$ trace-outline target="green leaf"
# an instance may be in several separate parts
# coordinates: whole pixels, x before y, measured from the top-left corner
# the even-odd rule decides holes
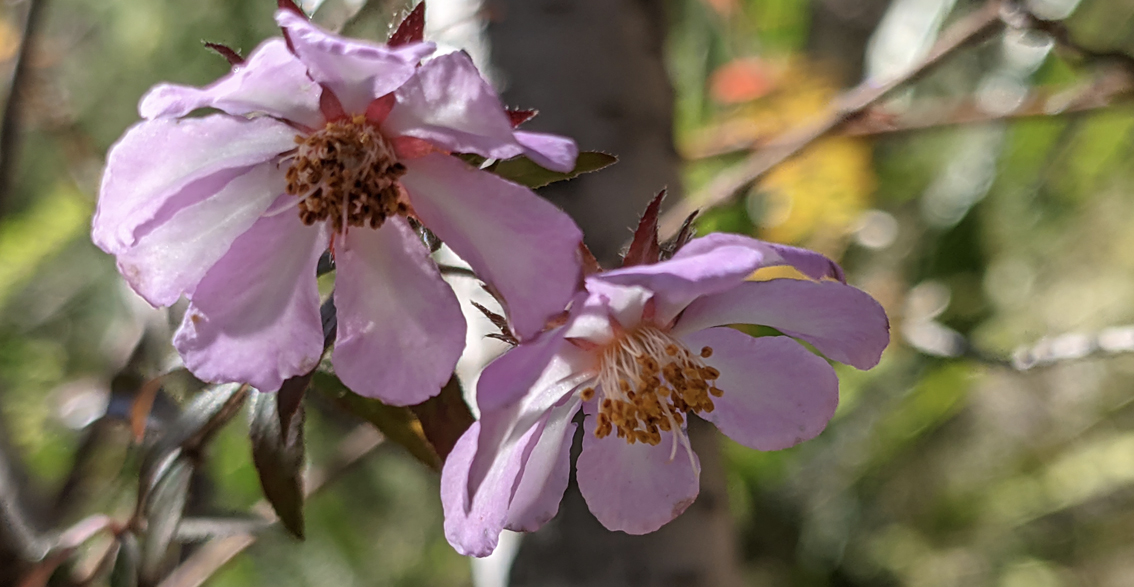
[[[475,420],[463,397],[458,379],[454,374],[438,395],[410,408],[419,420],[425,436],[442,460],[446,458],[460,437],[472,424]]]
[[[363,397],[352,392],[334,375],[318,371],[314,376],[313,387],[342,409],[373,425],[388,439],[403,447],[419,461],[435,470],[440,470],[442,462],[441,458],[423,433],[421,424],[409,408],[389,406],[377,400]]]
[[[145,584],[156,584],[167,569],[176,559],[174,539],[176,535],[178,526],[183,515],[193,471],[193,465],[189,458],[178,456],[166,467],[156,481],[143,510],[146,526],[141,546],[140,567],[140,577]]]
[[[275,393],[264,393],[252,391],[250,433],[253,461],[258,472],[263,492],[285,528],[302,540],[304,536],[303,495],[303,471],[305,455],[304,430],[305,415],[302,403],[296,403],[289,417],[281,413],[280,402],[286,400]],[[287,421],[287,429],[281,428],[281,421]]]
[[[119,549],[109,579],[109,587],[138,587],[138,569],[140,562],[140,551],[137,539],[131,532],[126,532],[119,536]]]
[[[485,169],[507,180],[535,189],[556,182],[571,179],[579,175],[596,171],[607,167],[617,162],[617,157],[603,152],[587,151],[579,154],[574,169],[568,172],[559,172],[546,169],[540,166],[526,157],[520,156],[497,162]]]

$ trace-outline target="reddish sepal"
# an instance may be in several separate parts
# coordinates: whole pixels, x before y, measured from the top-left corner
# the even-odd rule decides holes
[[[396,99],[393,93],[389,93],[385,95],[375,99],[368,105],[365,114],[367,121],[379,127],[385,120],[395,105]]]
[[[414,137],[404,136],[399,136],[390,140],[391,145],[393,146],[396,157],[400,160],[405,160],[419,158],[438,151],[434,145],[425,140]]]
[[[309,21],[309,18],[305,12],[292,0],[279,0],[277,5],[279,9],[291,11]]]
[[[423,0],[406,16],[391,35],[386,43],[390,47],[394,47],[423,41],[425,21],[425,1]]]
[[[223,44],[208,42],[204,42],[205,47],[217,53],[223,57],[234,67],[240,65],[244,62],[244,58],[240,56],[237,51]]]
[[[340,101],[330,88],[323,84],[320,99],[320,109],[326,121],[330,122],[346,118],[347,114]]]
[[[532,109],[509,109],[505,111],[510,120],[512,127],[517,127],[533,118],[538,114],[538,110]]]
[[[650,264],[658,262],[661,252],[661,248],[658,239],[658,231],[657,224],[661,202],[665,198],[666,190],[662,189],[647,207],[641,218],[629,248],[623,258],[623,266]]]

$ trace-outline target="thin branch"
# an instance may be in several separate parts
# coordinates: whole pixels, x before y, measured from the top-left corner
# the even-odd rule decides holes
[[[258,536],[251,533],[237,533],[233,535],[212,539],[197,550],[160,583],[158,587],[198,587],[203,584],[226,563],[256,542]],[[381,445],[385,439],[369,425],[361,425],[340,443],[335,461],[323,469],[308,471],[304,496],[308,498],[332,483]],[[253,509],[258,515],[271,524],[279,523],[267,502],[259,502]]]
[[[857,116],[896,89],[926,74],[956,50],[983,39],[1004,26],[1001,16],[1003,0],[989,0],[981,8],[958,21],[944,31],[927,56],[918,64],[903,74],[882,82],[870,78],[834,100],[828,113],[823,117],[809,124],[785,133],[742,162],[720,174],[697,194],[678,202],[663,215],[659,224],[660,232],[667,237],[675,233],[689,214],[699,208],[715,206],[730,200],[735,194],[779,164],[797,154],[815,141],[836,131],[845,123]]]

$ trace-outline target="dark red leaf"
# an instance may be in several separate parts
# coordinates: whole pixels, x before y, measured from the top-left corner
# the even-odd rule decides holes
[[[395,47],[403,45],[422,41],[423,37],[425,22],[425,1],[423,0],[406,16],[391,35],[387,43],[388,47]]]
[[[672,239],[662,245],[662,251],[661,260],[669,259],[695,236],[695,231],[693,227],[693,223],[700,211],[695,209],[684,221],[677,235]]]
[[[530,120],[538,114],[538,110],[532,109],[508,109],[506,112],[513,127],[517,127],[521,124]]]
[[[623,266],[629,266],[655,263],[659,260],[661,249],[658,239],[658,231],[657,224],[661,202],[665,196],[666,192],[663,188],[647,207],[640,220],[629,248],[623,258]]]
[[[440,457],[444,459],[449,454],[459,438],[473,423],[474,419],[462,395],[459,381],[454,375],[442,389],[439,395],[410,408],[419,419],[424,434]]]
[[[341,103],[337,97],[329,87],[323,85],[320,97],[320,109],[326,121],[330,122],[346,118],[347,114]]]
[[[217,53],[226,59],[230,65],[234,67],[243,63],[244,59],[233,49],[225,45],[219,43],[205,42],[205,47]]]

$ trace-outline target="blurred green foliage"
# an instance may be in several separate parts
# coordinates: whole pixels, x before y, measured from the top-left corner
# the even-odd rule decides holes
[[[748,576],[757,585],[1127,585],[1134,571],[1134,359],[1127,355],[1071,361],[1023,373],[991,360],[1047,336],[1134,324],[1134,111],[1120,107],[1083,115],[942,128],[852,140],[864,158],[834,156],[809,179],[856,177],[856,218],[815,234],[802,229],[800,240],[842,257],[852,281],[882,300],[893,321],[893,343],[879,367],[866,373],[841,368],[842,402],[834,422],[818,439],[789,450],[764,454],[726,443],[730,496]],[[71,474],[92,419],[106,409],[113,375],[125,367],[144,331],[167,342],[170,318],[140,303],[120,282],[111,259],[90,245],[86,232],[105,150],[137,118],[136,101],[156,81],[205,84],[228,70],[224,60],[201,47],[202,38],[248,51],[274,31],[271,2],[138,2],[59,0],[46,4],[26,85],[18,168],[0,220],[0,409],[5,433],[19,451],[46,506]],[[391,444],[309,503],[305,544],[273,529],[213,578],[210,585],[460,585],[469,583],[467,564],[444,543],[435,475]],[[673,0],[668,58],[676,92],[676,139],[683,146],[723,121],[774,120],[777,132],[806,121],[836,88],[807,54],[817,0]],[[194,494],[197,514],[245,512],[262,497],[248,447],[246,424],[239,418],[214,440]],[[61,510],[61,524],[94,512],[127,512],[138,465],[125,423],[119,421],[100,437],[80,492]],[[1075,38],[1090,47],[1134,51],[1134,5],[1126,0],[1085,1],[1068,23]],[[957,55],[902,98],[921,103],[968,97],[995,60],[997,38]],[[980,148],[994,175],[955,222],[934,222],[926,211],[934,190],[948,190],[962,154]],[[767,62],[769,92],[739,104],[720,104],[711,93],[714,72],[738,59]],[[325,464],[355,421],[317,402],[308,421],[309,461]],[[758,192],[703,214],[699,229],[764,234]],[[953,329],[981,352],[972,357],[934,358],[920,352],[903,337],[928,321]],[[1098,67],[1057,49],[1030,79],[1031,87],[1061,91],[1091,79]],[[692,192],[744,155],[736,152],[691,160],[685,176]],[[353,35],[384,36],[388,3],[374,1],[347,28]],[[866,240],[864,218],[892,219],[897,231],[883,247]],[[147,377],[161,371],[170,349],[163,345],[135,368]],[[15,32],[18,14],[9,6],[0,17]]]

